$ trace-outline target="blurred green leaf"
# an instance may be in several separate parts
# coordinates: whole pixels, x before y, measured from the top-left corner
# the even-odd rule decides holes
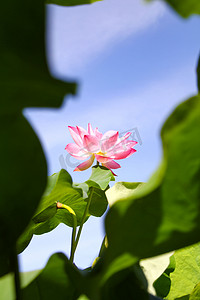
[[[147,292],[147,285],[146,287],[147,282],[144,283],[145,276],[142,273],[142,278],[141,275],[142,271],[138,264],[133,266],[122,270],[122,271],[114,273],[113,274],[105,283],[101,289],[101,299],[108,300],[113,299],[117,300],[128,299],[132,299],[149,300],[149,296]]]
[[[78,5],[91,4],[98,1],[103,1],[101,0],[46,0],[46,3],[49,4],[55,4],[63,6],[74,6]]]
[[[89,300],[89,298],[87,296],[83,295],[82,295],[76,300]]]
[[[10,273],[0,278],[0,290],[1,292],[0,299],[5,300],[16,300],[14,282],[14,274],[12,273]],[[29,284],[30,284],[30,282],[36,278],[41,271],[39,270],[35,270],[37,271],[32,271],[28,272],[20,273],[22,287],[24,287]]]
[[[175,259],[173,255],[170,257],[170,261],[169,265],[160,277],[156,280],[155,281],[153,285],[156,291],[156,294],[160,297],[165,298],[168,294],[170,290],[171,283],[170,274],[171,273],[175,270]]]
[[[1,128],[0,132],[1,142],[1,172],[0,179],[2,188],[0,194],[0,261],[6,260],[8,267],[6,272],[5,264],[0,266],[0,275],[4,274],[14,267],[9,264],[11,253],[15,247],[16,241],[27,226],[31,218],[35,211],[46,185],[47,170],[45,158],[40,144],[38,139],[30,125],[22,115],[21,110],[26,107],[36,107],[48,106],[59,107],[65,94],[75,94],[76,88],[76,83],[66,83],[52,78],[47,67],[45,53],[45,4],[38,0],[33,2],[22,0],[20,1],[4,2],[1,4],[0,17],[0,38],[1,42],[0,51],[0,78],[1,100],[0,106],[1,122]]]
[[[0,254],[5,260],[5,255],[9,256],[10,250],[13,248],[16,241],[24,230],[37,207],[39,201],[46,185],[46,161],[39,141],[28,122],[26,120],[22,115],[13,115],[11,116],[5,115],[0,117],[2,124],[0,132],[1,140],[1,173],[0,178],[2,187],[0,193],[0,221],[1,225],[0,234]],[[1,266],[0,268],[0,275],[1,273]]]
[[[188,17],[193,14],[200,14],[200,4],[199,0],[164,0],[167,3],[178,13],[183,17],[185,18]],[[153,1],[151,0],[146,0],[149,1]]]
[[[109,246],[106,252],[106,262],[110,267],[110,262],[115,260],[124,253],[129,253],[132,257],[133,263],[140,259],[154,256],[171,251],[178,248],[186,246],[199,241],[200,219],[200,208],[199,204],[200,190],[200,158],[199,154],[200,142],[198,138],[200,125],[200,97],[196,96],[188,100],[177,107],[165,123],[162,129],[161,134],[163,142],[164,156],[162,164],[158,170],[147,183],[137,191],[129,189],[126,195],[126,200],[115,203],[111,208],[106,217],[106,230]],[[104,273],[109,272],[109,268],[104,267]]]
[[[126,198],[129,194],[130,192],[134,194],[134,192],[138,191],[145,183],[139,182],[117,182],[114,186],[106,191],[106,195],[108,200],[109,206],[111,206],[118,201],[126,200]]]
[[[0,53],[1,61],[0,59],[1,69],[0,73],[1,103],[1,114],[5,113],[12,114],[10,113],[20,112],[23,107],[38,107],[49,106],[58,107],[62,104],[63,98],[65,94],[74,94],[76,90],[76,83],[67,83],[54,79],[50,76],[46,62],[45,49],[45,7],[42,1],[37,0],[33,3],[23,0],[19,2],[13,1],[12,6],[7,2],[2,3],[0,13],[0,38],[1,42]]]

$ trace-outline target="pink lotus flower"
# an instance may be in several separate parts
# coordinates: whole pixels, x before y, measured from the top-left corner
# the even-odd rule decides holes
[[[82,160],[89,159],[82,163],[77,166],[73,171],[82,171],[88,169],[93,163],[95,158],[100,163],[112,171],[112,169],[117,169],[121,167],[118,163],[114,161],[126,158],[133,154],[136,150],[132,148],[138,143],[136,141],[128,140],[128,139],[131,134],[131,132],[126,133],[124,136],[119,138],[119,132],[111,130],[106,132],[104,135],[98,131],[98,127],[93,130],[91,125],[89,122],[87,131],[81,127],[77,126],[76,127],[68,126],[71,135],[75,143],[71,143],[67,145],[65,149],[67,150],[69,154],[77,159]]]

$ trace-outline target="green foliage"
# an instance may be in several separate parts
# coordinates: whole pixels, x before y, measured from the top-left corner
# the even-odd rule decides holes
[[[101,217],[103,215],[107,208],[108,203],[107,198],[105,192],[108,189],[110,181],[114,181],[115,179],[111,171],[108,169],[104,167],[100,166],[96,166],[92,168],[92,173],[90,177],[85,183],[77,184],[73,185],[77,188],[82,190],[83,195],[86,199],[86,202],[91,197],[91,202],[89,208],[89,214],[97,217]]]
[[[142,272],[139,266],[135,265],[128,268],[124,269],[119,272],[114,272],[112,276],[107,280],[105,282],[101,290],[101,299],[109,300],[112,299],[120,300],[125,299],[134,299],[149,300],[149,296],[146,289],[147,288],[146,283],[146,281],[144,285],[144,281],[140,278]]]
[[[83,213],[85,209],[86,204],[78,191],[72,187],[72,181],[71,177],[68,172],[63,169],[58,174],[54,174],[50,181],[51,191],[49,186],[47,186],[47,190],[42,198],[40,204],[36,213],[33,218],[34,223],[42,223],[52,218],[55,218],[58,224],[62,222],[69,226],[73,227],[73,220],[71,215],[69,211],[61,209],[57,209],[57,202],[68,205],[69,207],[73,209],[76,215],[78,223],[79,224],[82,218]]]
[[[106,190],[110,181],[115,181],[115,177],[114,176],[110,170],[104,167],[100,166],[96,166],[92,168],[92,173],[90,177],[86,182],[89,186],[93,186],[94,181],[102,190]]]
[[[33,234],[43,234],[56,228],[61,222],[73,228],[73,216],[67,209],[57,209],[57,201],[72,208],[76,215],[78,227],[81,223],[88,200],[91,200],[86,221],[90,215],[101,217],[107,208],[108,202],[104,191],[108,186],[110,180],[114,180],[114,176],[112,175],[111,171],[103,167],[93,167],[91,176],[85,183],[77,184],[73,184],[72,179],[68,172],[63,169],[59,172],[48,177],[48,183],[40,203],[36,212],[28,226],[18,240],[17,247],[18,253],[22,252],[28,245],[32,238]]]
[[[105,212],[108,204],[106,194],[110,200],[111,209],[106,218],[106,233],[108,237],[108,247],[103,243],[100,253],[101,257],[91,270],[80,271],[62,254],[53,254],[43,271],[22,275],[22,299],[91,299],[95,300],[124,299],[157,299],[148,294],[146,280],[138,264],[139,259],[149,257],[192,244],[199,241],[200,217],[199,199],[200,195],[200,162],[199,153],[200,143],[198,139],[200,123],[200,96],[193,97],[176,108],[164,125],[161,133],[163,144],[164,157],[161,166],[147,184],[135,183],[119,183],[109,190],[109,182],[115,178],[108,169],[98,166],[92,169],[92,176],[83,184],[73,184],[70,176],[64,169],[50,177],[45,191],[47,172],[45,157],[38,139],[33,130],[22,114],[22,109],[26,107],[59,107],[65,94],[76,94],[76,83],[67,83],[51,78],[46,64],[44,35],[45,27],[45,7],[42,1],[37,0],[33,2],[22,0],[9,2],[2,1],[0,13],[0,37],[1,41],[0,56],[1,67],[0,74],[1,101],[0,105],[1,123],[1,159],[0,226],[0,277],[12,270],[17,274],[17,267],[14,262],[16,241],[18,240],[17,251],[21,252],[26,248],[34,234],[41,234],[52,230],[61,222],[71,227],[74,225],[72,215],[67,209],[56,208],[58,201],[74,210],[78,226],[91,215],[99,217]],[[198,244],[191,247],[176,251],[163,275],[154,283],[159,294],[168,299],[199,299],[200,289],[199,255],[200,250]],[[166,0],[183,18],[193,14],[200,14],[200,0]],[[14,291],[14,277],[11,273],[2,277],[0,281],[1,299],[13,300],[17,298]],[[69,6],[93,3],[97,0],[47,0],[47,3]],[[197,70],[198,80],[198,87],[200,90],[200,59]],[[82,219],[88,203],[87,217]]]
[[[46,0],[46,3],[49,4],[56,4],[62,6],[74,6],[78,5],[91,4],[98,1],[103,1],[101,0]]]
[[[167,3],[178,13],[183,17],[185,18],[188,17],[193,14],[200,14],[200,4],[199,0],[163,0]],[[151,0],[146,0],[149,1],[153,1]]]
[[[24,107],[41,107],[45,106],[52,107],[59,107],[62,103],[63,98],[65,94],[75,94],[76,85],[73,83],[66,83],[53,79],[50,75],[47,67],[45,53],[45,7],[42,1],[37,0],[32,3],[23,0],[18,2],[12,0],[12,10],[9,3],[5,2],[1,4],[0,19],[0,29],[1,47],[0,51],[1,61],[0,84],[1,92],[1,114],[5,113],[12,114],[16,112],[20,113]]]
[[[112,261],[124,253],[129,253],[135,262],[139,259],[158,255],[199,241],[200,215],[199,203],[200,187],[199,181],[200,175],[200,162],[199,151],[200,143],[197,137],[199,133],[200,121],[200,97],[196,96],[179,105],[165,123],[162,129],[161,135],[163,141],[164,157],[161,166],[148,183],[137,191],[128,189],[125,201],[119,201],[112,206],[106,218],[106,231],[109,245],[107,253],[107,261]]]
[[[15,295],[14,280],[14,274],[10,273],[0,278],[0,289],[1,293],[0,295],[0,299],[5,300],[3,299],[10,300],[14,300],[16,299]],[[35,279],[41,271],[39,270],[34,271],[21,273],[20,272],[21,282],[22,288],[23,288],[31,283],[31,281]]]
[[[170,264],[163,274],[157,280],[154,284],[156,291],[159,296],[162,296],[161,293],[163,291],[163,287],[167,285],[166,293],[165,293],[164,297],[169,300],[180,299],[184,298],[185,299],[192,299],[190,294],[193,293],[195,295],[199,293],[199,287],[198,285],[200,281],[200,267],[199,263],[200,259],[200,245],[199,243],[186,248],[175,251],[174,255],[171,257]]]
[[[75,277],[78,282],[80,282],[80,275],[73,266],[67,259],[64,254],[60,253],[56,253],[50,258],[46,266],[38,276],[28,285],[22,290],[22,299],[32,300],[43,300],[56,299],[60,300],[67,299],[78,299],[79,294],[75,288],[71,278]]]
[[[46,64],[45,53],[44,33],[45,25],[44,4],[38,0],[33,3],[24,0],[20,1],[12,1],[12,5],[6,1],[1,4],[0,17],[0,37],[1,41],[0,56],[0,78],[1,100],[0,106],[1,122],[1,128],[0,132],[1,140],[1,172],[0,179],[1,183],[0,200],[0,261],[5,261],[3,268],[0,265],[0,275],[4,274],[14,267],[10,265],[10,258],[13,254],[16,241],[30,221],[30,219],[36,209],[46,184],[46,161],[39,141],[33,130],[21,113],[22,108],[30,106],[50,106],[59,107],[65,94],[75,94],[76,85],[73,83],[66,83],[53,79],[50,75]]]

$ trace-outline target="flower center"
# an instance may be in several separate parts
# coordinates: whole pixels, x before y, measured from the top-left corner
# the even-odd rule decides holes
[[[106,155],[106,152],[99,151],[99,152],[95,154],[99,155],[104,156]]]

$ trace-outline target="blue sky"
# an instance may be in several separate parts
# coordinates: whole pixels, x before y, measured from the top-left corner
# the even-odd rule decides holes
[[[199,34],[200,22],[196,16],[186,20],[182,19],[163,3],[155,1],[150,4],[134,0],[126,0],[126,5],[123,0],[107,0],[90,5],[75,7],[60,7],[52,5],[47,7],[48,16],[47,25],[47,53],[50,70],[57,78],[76,79],[79,83],[79,91],[77,97],[67,97],[64,101],[61,109],[26,109],[24,113],[37,132],[46,154],[49,168],[49,174],[59,171],[64,165],[60,163],[60,159],[64,160],[65,166],[75,182],[85,181],[90,174],[91,170],[73,173],[73,168],[66,162],[69,158],[64,149],[67,144],[73,141],[67,129],[67,125],[86,127],[89,121],[102,132],[112,129],[122,132],[135,128],[138,130],[142,143],[137,145],[137,152],[127,159],[120,162],[122,168],[117,171],[118,176],[115,181],[146,181],[158,165],[162,155],[161,142],[159,136],[160,129],[165,119],[177,104],[197,92],[195,69],[199,52],[200,44]],[[57,251],[64,251],[67,255],[70,248],[70,238],[71,230],[61,224],[57,229],[50,233],[34,238],[29,246],[20,257],[22,270],[30,270],[43,267],[51,254]],[[104,234],[103,219],[91,218],[85,225],[75,259],[78,266],[84,268],[91,264],[97,254]],[[70,160],[74,165],[76,160]]]

